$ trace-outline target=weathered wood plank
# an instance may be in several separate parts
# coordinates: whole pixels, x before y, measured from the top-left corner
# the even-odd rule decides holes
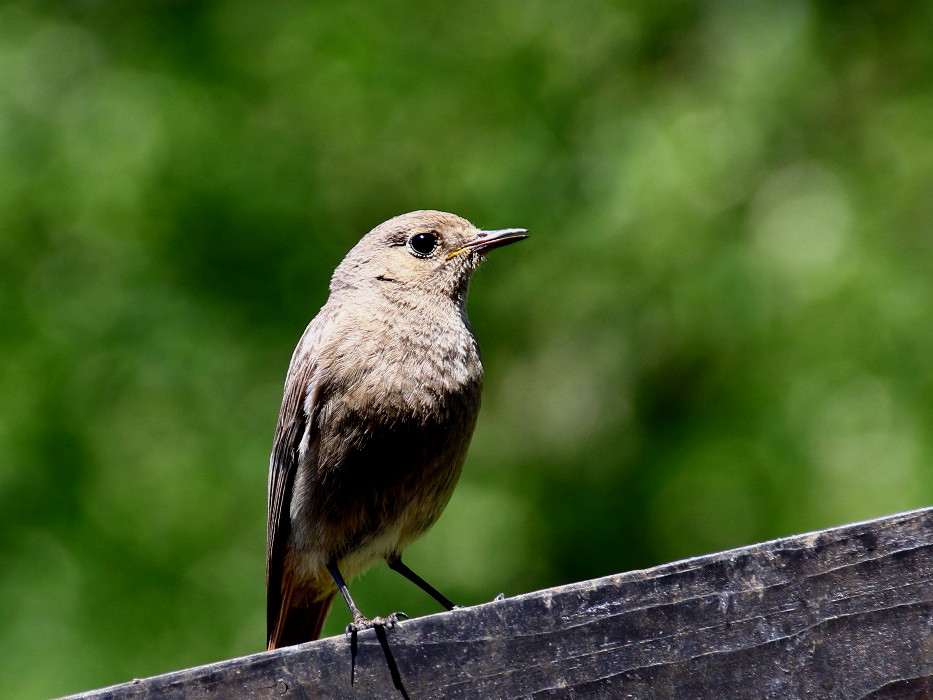
[[[412,698],[602,697],[607,698],[933,698],[933,512],[930,508],[557,588],[407,622],[388,632],[387,640],[405,691]],[[74,696],[85,700],[117,698],[327,698],[400,697],[374,630],[359,635],[355,685],[350,685],[350,644],[340,637],[181,671]]]

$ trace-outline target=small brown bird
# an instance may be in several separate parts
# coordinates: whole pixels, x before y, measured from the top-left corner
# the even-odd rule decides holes
[[[479,410],[482,376],[479,348],[466,315],[465,305],[471,276],[487,251],[528,237],[524,229],[482,231],[458,216],[438,211],[416,211],[390,219],[365,235],[340,264],[332,277],[329,299],[308,326],[291,358],[271,456],[268,489],[267,556],[267,647],[271,649],[317,639],[338,589],[352,612],[351,631],[395,623],[396,615],[368,620],[355,605],[345,583],[381,558],[449,610],[455,605],[401,562],[402,550],[431,527],[447,503],[460,474]]]

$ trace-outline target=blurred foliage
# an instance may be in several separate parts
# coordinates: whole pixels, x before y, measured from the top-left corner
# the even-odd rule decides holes
[[[488,368],[484,408],[461,485],[440,523],[408,555],[409,564],[464,605],[813,529],[931,503],[933,163],[933,3],[810,1],[427,3],[259,3],[236,0],[194,3],[17,2],[0,5],[0,600],[0,684],[6,697],[47,697],[248,653],[262,649],[266,465],[286,367],[295,341],[325,298],[329,273],[362,233],[392,215],[420,207],[452,210],[485,227],[527,226],[534,238],[495,255],[474,280],[470,308]],[[437,606],[401,578],[379,567],[353,585],[364,611],[432,613]],[[336,634],[349,618],[338,604],[326,630]]]

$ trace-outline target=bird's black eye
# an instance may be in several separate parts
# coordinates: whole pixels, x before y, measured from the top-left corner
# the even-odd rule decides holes
[[[431,231],[426,233],[419,233],[412,236],[408,241],[408,246],[413,253],[420,257],[426,257],[432,254],[436,249],[438,245],[438,236]]]

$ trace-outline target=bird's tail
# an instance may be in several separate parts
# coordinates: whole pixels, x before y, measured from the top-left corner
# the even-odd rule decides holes
[[[277,621],[270,633],[267,646],[269,650],[311,641],[319,638],[326,618],[334,599],[335,592],[322,599],[307,604],[301,607],[293,607],[289,605],[287,600],[283,601]]]

